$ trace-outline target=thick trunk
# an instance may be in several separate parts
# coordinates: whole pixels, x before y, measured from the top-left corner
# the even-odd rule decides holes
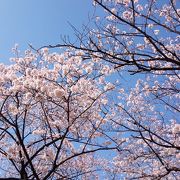
[[[21,172],[21,180],[28,180],[28,178],[27,174],[24,167],[23,169],[22,167]]]

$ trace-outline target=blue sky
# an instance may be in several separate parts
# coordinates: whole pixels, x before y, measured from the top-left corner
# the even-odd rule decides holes
[[[82,24],[87,22],[88,18],[88,14],[92,14],[93,10],[92,1],[90,0],[15,0],[0,0],[0,62],[8,62],[9,58],[13,56],[11,50],[15,43],[19,44],[19,47],[22,51],[28,48],[28,43],[31,43],[34,47],[38,47],[49,44],[55,44],[60,42],[60,35],[68,35],[73,38],[73,31],[68,23],[69,22],[73,25],[79,29],[81,29]]]

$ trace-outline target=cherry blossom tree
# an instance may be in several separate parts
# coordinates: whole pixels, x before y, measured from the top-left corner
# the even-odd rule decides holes
[[[97,57],[106,61],[114,64],[116,69],[122,69],[128,66],[128,70],[133,73],[157,71],[161,72],[172,70],[179,70],[180,63],[179,54],[179,37],[180,33],[179,29],[180,19],[180,9],[177,9],[180,5],[179,1],[173,0],[166,0],[162,1],[158,0],[94,0],[93,2],[96,7],[105,11],[99,15],[97,13],[91,20],[95,23],[90,27],[84,25],[82,34],[81,32],[75,30],[78,38],[79,44],[69,42],[68,40],[64,39],[65,44],[60,44],[53,46],[48,46],[51,47],[70,46],[77,49],[81,49],[88,54],[89,58]]]
[[[179,50],[179,16],[178,1],[170,0],[161,1],[155,0],[142,1],[134,0],[93,0],[95,7],[106,11],[99,16],[95,17],[93,27],[84,26],[84,33],[77,32],[78,43],[71,43],[64,39],[64,44],[52,45],[35,50],[32,46],[23,56],[19,54],[17,48],[14,49],[16,57],[11,59],[13,64],[7,66],[0,64],[0,156],[0,176],[27,179],[156,179],[171,179],[176,180],[180,175],[180,150],[179,93],[180,71]],[[51,52],[50,48],[58,48],[61,47],[67,48]],[[132,84],[122,81],[125,77],[129,83],[133,80]],[[129,78],[127,71],[134,75]]]
[[[51,52],[46,48],[36,52],[32,52],[32,50],[27,50],[24,56],[20,56],[18,52],[16,57],[11,59],[12,65],[0,65],[0,96],[1,100],[0,121],[1,125],[0,130],[0,156],[1,160],[0,169],[1,177],[8,179],[10,177],[24,179],[99,179],[103,178],[114,179],[161,179],[165,178],[176,179],[179,175],[179,144],[180,124],[178,123],[179,103],[178,76],[170,75],[163,76],[160,81],[159,75],[147,76],[147,78],[138,80],[134,87],[130,89],[116,80],[117,74],[115,70],[109,65],[98,59],[88,60],[83,60],[84,56],[84,52],[71,49],[66,50],[63,53]]]
[[[111,101],[111,108],[105,110],[105,114],[111,113],[110,127],[111,131],[117,133],[115,137],[111,137],[114,143],[117,139],[126,141],[121,146],[121,150],[105,170],[110,174],[110,179],[116,178],[139,179],[178,179],[180,169],[179,165],[179,136],[180,132],[179,111],[179,78],[180,63],[179,54],[179,41],[180,33],[179,29],[180,19],[180,15],[179,2],[175,0],[167,0],[163,1],[157,0],[93,0],[95,8],[105,10],[100,15],[96,14],[92,20],[93,26],[84,26],[82,34],[74,28],[78,39],[74,44],[70,40],[64,39],[64,44],[50,45],[49,48],[62,47],[69,47],[78,50],[84,51],[83,60],[87,59],[99,62],[103,61],[109,63],[113,69],[120,73],[123,78],[128,74],[123,71],[128,71],[132,75],[138,73],[140,77],[135,86],[131,84],[131,88],[127,88],[125,83],[119,90],[120,94],[117,99]],[[116,76],[121,82],[121,78],[117,77]]]
[[[109,117],[103,114],[103,110],[108,101],[106,95],[110,91],[114,88],[114,85],[105,81],[103,71],[109,69],[110,74],[112,70],[108,66],[100,63],[90,62],[82,63],[82,51],[77,51],[73,52],[67,51],[61,54],[48,52],[48,49],[44,49],[35,53],[28,49],[23,57],[17,53],[17,57],[10,59],[15,63],[7,66],[0,64],[0,99],[1,104],[0,111],[0,169],[1,177],[11,177],[23,179],[97,179],[98,173],[104,166],[104,162],[102,154],[94,153],[99,151],[118,150],[121,143],[124,142],[109,143],[109,138],[105,131],[100,130],[106,127]]]
[[[180,171],[179,162],[180,149],[179,142],[180,129],[179,116],[179,91],[177,85],[179,81],[178,77],[168,76],[163,82],[157,81],[152,82],[148,77],[147,80],[138,80],[135,87],[131,90],[129,94],[121,92],[120,100],[124,99],[125,103],[116,104],[119,112],[116,115],[116,119],[114,122],[116,125],[115,130],[125,134],[126,144],[124,144],[123,149],[114,159],[115,170],[113,169],[115,173],[119,174],[123,173],[127,179],[178,179]],[[154,77],[155,80],[160,78]]]

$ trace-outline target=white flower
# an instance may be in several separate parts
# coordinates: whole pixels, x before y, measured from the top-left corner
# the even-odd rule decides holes
[[[38,130],[34,130],[33,133],[35,135],[40,135],[46,133],[46,131],[42,129],[36,129]]]
[[[120,95],[121,94],[124,93],[124,89],[122,88],[120,89],[119,90]]]
[[[64,94],[64,90],[62,89],[56,89],[54,90],[54,94],[57,98],[61,98]]]
[[[77,92],[79,88],[78,85],[74,85],[71,87],[71,91],[75,93],[76,92]]]
[[[136,46],[139,50],[143,50],[144,48],[144,44],[137,44],[137,46]]]
[[[130,0],[118,0],[117,3],[121,3],[126,6],[128,6],[128,5],[130,2]]]
[[[25,97],[27,100],[31,98],[32,94],[31,96],[31,93],[27,92],[29,93],[26,93]]]
[[[124,11],[122,15],[124,19],[131,19],[132,15],[133,14],[129,11]]]
[[[96,21],[99,21],[100,19],[100,17],[98,16],[96,16]]]
[[[68,72],[70,68],[68,65],[63,65],[62,68],[62,72],[63,76],[67,75]]]
[[[4,82],[4,78],[0,77],[0,83]]]
[[[117,10],[114,8],[112,8],[111,11],[114,15],[115,14],[117,13]]]
[[[114,89],[114,85],[111,83],[107,83],[107,84],[104,88],[105,91],[112,89]]]
[[[43,86],[39,89],[41,89],[41,92],[45,92],[47,89],[47,87],[45,86]]]
[[[180,159],[180,153],[177,153],[176,156],[177,159]]]
[[[108,103],[108,100],[106,99],[102,99],[101,102],[104,106],[105,105]]]
[[[101,73],[107,75],[110,73],[110,69],[108,65],[106,65],[102,68]]]
[[[143,8],[139,3],[136,7],[138,11],[142,11],[143,9]]]
[[[91,66],[87,66],[85,69],[86,72],[90,74],[92,71],[92,67]]]
[[[82,62],[82,58],[77,56],[78,57],[74,57],[74,62],[79,66],[80,66]],[[79,52],[79,54],[80,54],[80,53]]]
[[[61,69],[61,65],[59,64],[55,64],[54,66],[54,70],[57,71],[59,71]]]
[[[159,30],[154,30],[154,34],[157,35],[159,34]]]
[[[105,80],[103,76],[101,76],[98,81],[99,83],[100,84],[106,83],[105,82]]]
[[[177,13],[180,17],[180,9],[177,9]]]
[[[145,44],[149,44],[149,42],[148,38],[144,37],[144,40]]]
[[[17,115],[18,114],[18,110],[16,106],[12,104],[9,105],[9,110],[13,115]]]
[[[82,51],[76,51],[76,55],[81,56],[85,55],[84,54],[84,52]]]
[[[31,70],[32,69],[28,68],[26,70],[26,75],[31,75]]]
[[[148,28],[153,28],[154,25],[152,24],[148,24]]]
[[[175,124],[173,128],[172,129],[173,134],[175,134],[180,133],[180,124]]]
[[[43,54],[48,54],[49,50],[48,48],[43,48],[42,51]]]

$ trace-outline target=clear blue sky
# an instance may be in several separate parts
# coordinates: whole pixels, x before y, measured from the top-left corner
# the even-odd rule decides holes
[[[82,24],[87,22],[88,14],[93,12],[92,1],[90,0],[0,0],[0,62],[7,62],[12,55],[11,50],[15,43],[18,43],[21,50],[28,48],[28,43],[31,43],[34,47],[38,47],[49,44],[55,44],[60,42],[60,35],[68,35],[73,38],[73,31],[68,23],[68,21],[76,27],[80,29]]]

